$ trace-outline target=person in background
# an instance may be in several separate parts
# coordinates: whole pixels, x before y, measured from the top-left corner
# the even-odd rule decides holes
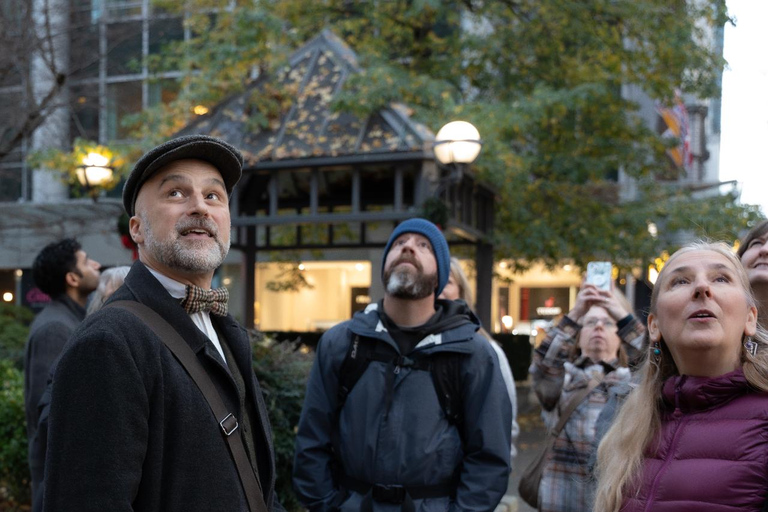
[[[97,289],[91,294],[90,301],[87,308],[87,315],[91,315],[100,309],[106,301],[123,283],[130,270],[130,266],[120,266],[106,269],[102,271]]]
[[[42,497],[44,493],[44,478],[43,471],[47,449],[48,417],[50,409],[51,387],[52,378],[49,377],[48,384],[38,403],[38,422],[35,434],[30,443],[29,451],[30,467],[36,468],[33,477],[37,483],[36,487],[39,499],[33,500],[32,512],[42,512]],[[122,285],[130,269],[129,265],[104,269],[101,273],[97,289],[90,295],[86,316],[90,316],[100,309],[108,298]]]
[[[558,324],[550,329],[545,339],[534,352],[530,370],[534,391],[542,406],[547,426],[550,430],[558,421],[560,411],[566,409],[571,399],[582,397],[557,438],[545,466],[539,489],[539,510],[543,512],[591,512],[593,482],[590,466],[596,422],[613,388],[628,384],[631,376],[628,363],[635,363],[643,353],[645,329],[642,324],[630,311],[631,307],[618,290],[607,291],[590,284],[583,284],[573,307]]]
[[[447,241],[437,226],[424,219],[412,218],[397,225],[383,252],[382,279],[385,290],[384,298],[323,334],[318,346],[297,431],[293,481],[299,499],[310,511],[375,512],[451,511],[486,512],[494,510],[508,488],[511,410],[496,354],[477,332],[478,323],[464,303],[437,299],[448,280],[451,258]]]
[[[31,447],[36,434],[39,417],[38,405],[47,385],[51,369],[71,334],[85,317],[86,313],[85,307],[88,296],[98,286],[101,264],[91,259],[74,238],[67,238],[46,245],[36,257],[33,264],[33,278],[38,288],[51,297],[51,300],[33,321],[25,348],[24,363],[24,394],[31,477],[33,504],[42,501],[41,487],[43,475],[42,460],[39,465],[31,456]]]
[[[748,275],[752,290],[757,301],[758,313],[758,320],[764,324],[768,318],[768,221],[764,221],[752,228],[740,242],[737,254],[746,270]]]
[[[652,292],[648,321],[649,347],[648,358],[641,368],[642,382],[631,394],[598,448],[596,512],[629,512],[651,510],[655,512],[684,511],[710,512],[727,510],[766,511],[768,443],[768,334],[757,322],[757,303],[751,291],[747,272],[727,245],[698,243],[680,249],[665,263]]]
[[[512,409],[512,420],[510,462],[512,468],[514,468],[514,459],[517,453],[516,442],[519,435],[519,426],[517,422],[517,398],[514,378],[507,358],[502,348],[482,326],[477,330],[484,338],[490,342],[499,360],[501,371],[509,396]],[[438,298],[450,300],[462,300],[474,311],[473,295],[467,278],[457,258],[451,257],[450,272],[447,284]]]

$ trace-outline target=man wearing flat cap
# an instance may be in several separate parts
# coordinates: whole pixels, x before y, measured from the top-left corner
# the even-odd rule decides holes
[[[137,162],[124,187],[123,202],[130,217],[130,233],[139,250],[139,260],[133,266],[124,283],[104,308],[89,318],[74,333],[56,366],[53,381],[46,466],[44,511],[86,511],[252,511],[282,510],[274,495],[275,471],[271,432],[261,391],[252,369],[252,357],[248,334],[227,312],[225,289],[210,290],[213,275],[224,259],[230,247],[229,198],[241,175],[242,156],[233,146],[213,137],[194,135],[173,139],[149,151]],[[194,361],[184,361],[167,340],[173,336],[160,335],[128,306],[137,304],[148,307],[168,323]],[[206,375],[229,416],[221,420],[200,384]],[[189,367],[202,368],[203,378],[193,372]],[[252,486],[243,475],[249,472]],[[240,452],[231,446],[239,442]]]

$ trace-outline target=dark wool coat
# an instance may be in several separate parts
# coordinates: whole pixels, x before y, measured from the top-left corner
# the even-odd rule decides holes
[[[246,498],[219,424],[195,383],[158,337],[130,312],[106,307],[87,319],[73,335],[54,370],[46,466],[44,510],[53,512],[122,511],[179,512],[198,511],[248,511]],[[236,384],[213,344],[194,324],[177,300],[173,299],[142,263],[137,262],[112,300],[136,300],[160,313],[191,347],[214,382],[227,408],[243,423]],[[256,416],[252,432],[242,432],[254,437],[259,477],[269,509],[281,509],[274,497],[274,460],[271,431],[262,394],[252,369],[252,353],[247,333],[230,317],[210,315],[223,343],[227,343],[241,372],[248,387],[246,400],[254,401]]]
[[[38,409],[38,404],[48,382],[49,374],[54,362],[63,349],[69,337],[85,317],[86,310],[66,295],[61,295],[50,302],[35,318],[30,327],[30,333],[25,347],[24,364],[25,371],[24,378],[24,391],[28,441],[31,442],[34,437],[39,416]]]
[[[768,479],[768,394],[759,392],[750,386],[740,369],[715,378],[683,376],[672,377],[666,381],[663,390],[664,410],[662,414],[661,429],[648,452],[642,466],[639,494],[631,490],[624,493],[626,498],[621,512],[693,512],[766,511]]]
[[[25,347],[24,364],[24,392],[28,442],[28,460],[30,468],[34,510],[41,510],[44,463],[44,450],[40,458],[40,448],[34,446],[38,442],[37,430],[42,408],[40,402],[46,389],[52,367],[62,351],[69,337],[85,317],[87,310],[63,293],[52,300],[35,318],[30,327],[30,333]],[[45,435],[46,430],[40,435]]]

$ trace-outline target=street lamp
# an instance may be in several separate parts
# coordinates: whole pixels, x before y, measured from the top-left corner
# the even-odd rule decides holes
[[[474,161],[480,152],[482,143],[477,129],[470,123],[463,121],[453,121],[443,126],[437,133],[433,147],[435,158],[439,168],[447,171],[444,176],[439,176],[434,183],[435,187],[430,197],[425,200],[422,206],[424,216],[438,225],[444,225],[448,220],[449,214],[446,202],[451,200],[444,195],[450,192],[449,186],[461,184],[464,173],[464,169]]]
[[[459,164],[471,164],[477,157],[481,149],[482,144],[478,130],[470,122],[460,121],[453,121],[443,126],[437,133],[434,148],[435,156],[440,163],[444,165]]]
[[[98,189],[111,181],[113,177],[113,168],[109,166],[109,158],[98,153],[90,152],[83,159],[82,164],[76,168],[76,175],[81,185],[88,189],[92,196],[94,203],[97,199]]]

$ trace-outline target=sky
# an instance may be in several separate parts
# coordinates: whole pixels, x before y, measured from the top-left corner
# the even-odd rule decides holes
[[[763,215],[768,216],[768,56],[768,0],[727,0],[728,13],[736,20],[736,26],[727,24],[725,29],[724,54],[728,64],[723,76],[721,140],[719,169],[721,181],[738,180],[741,186],[741,202],[747,204],[758,204],[762,206]]]

